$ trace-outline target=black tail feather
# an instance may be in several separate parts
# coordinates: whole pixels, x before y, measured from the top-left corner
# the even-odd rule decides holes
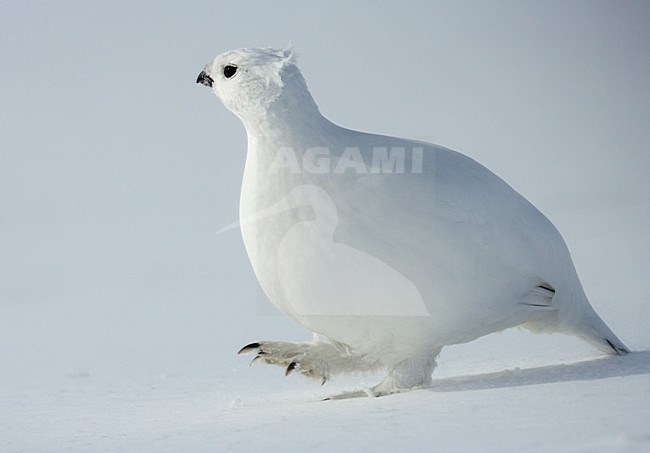
[[[612,349],[617,355],[624,355],[629,354],[630,350],[623,346],[616,347],[609,339],[605,338],[604,338],[604,340]]]

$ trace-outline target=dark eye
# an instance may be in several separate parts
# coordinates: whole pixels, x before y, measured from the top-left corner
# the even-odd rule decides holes
[[[223,73],[226,78],[230,78],[234,76],[236,73],[238,68],[236,67],[238,66],[230,65],[226,65],[224,68]]]

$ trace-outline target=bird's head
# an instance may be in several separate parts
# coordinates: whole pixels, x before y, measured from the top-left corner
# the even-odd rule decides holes
[[[209,86],[226,107],[246,122],[246,120],[264,113],[286,92],[297,92],[306,91],[306,86],[295,63],[294,55],[292,49],[280,50],[265,48],[246,48],[226,52],[216,57],[213,62],[207,64],[197,78],[197,82]]]

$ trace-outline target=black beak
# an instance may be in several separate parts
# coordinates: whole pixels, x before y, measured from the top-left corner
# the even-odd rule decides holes
[[[212,87],[213,83],[213,79],[203,71],[199,74],[199,75],[196,81],[196,83],[200,83],[207,86]]]

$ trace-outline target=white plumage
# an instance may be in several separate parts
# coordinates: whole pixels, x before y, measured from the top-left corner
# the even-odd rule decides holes
[[[242,235],[256,276],[271,302],[303,325],[331,341],[306,343],[258,342],[244,347],[241,352],[258,351],[258,358],[324,381],[334,374],[384,368],[389,374],[373,391],[376,396],[429,385],[436,358],[443,346],[471,341],[486,334],[521,325],[534,331],[567,333],[581,337],[606,353],[627,353],[627,349],[597,315],[586,298],[563,239],[547,218],[496,175],[466,156],[438,146],[420,142],[347,130],[322,117],[295,63],[292,52],[269,49],[241,49],[222,54],[204,68],[197,81],[208,86],[245,125],[249,143],[241,195],[240,215]]]

